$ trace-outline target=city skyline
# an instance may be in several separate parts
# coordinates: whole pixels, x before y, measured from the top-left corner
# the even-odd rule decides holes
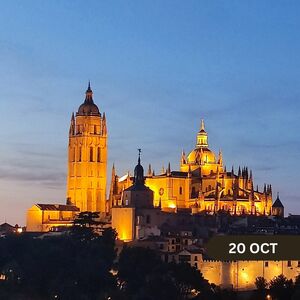
[[[265,182],[273,185],[273,199],[278,191],[288,213],[300,213],[297,172],[299,168],[299,102],[300,86],[299,61],[300,45],[297,33],[299,5],[293,1],[289,7],[279,3],[266,2],[240,3],[232,1],[230,5],[205,2],[183,5],[176,1],[169,12],[167,2],[151,6],[144,3],[131,2],[127,5],[117,2],[111,6],[91,1],[89,6],[79,2],[46,3],[39,5],[33,1],[25,5],[20,2],[8,3],[0,14],[1,59],[0,106],[3,114],[0,122],[3,129],[1,133],[2,145],[0,152],[1,172],[0,180],[1,196],[0,208],[2,221],[25,224],[25,211],[34,203],[65,203],[66,193],[67,151],[68,132],[71,115],[83,101],[87,83],[90,78],[96,105],[106,113],[108,132],[108,180],[113,162],[116,166],[117,174],[122,175],[128,170],[132,171],[136,163],[137,148],[142,148],[142,163],[146,169],[150,162],[157,173],[170,162],[173,170],[178,169],[182,148],[188,153],[194,148],[201,118],[205,119],[210,148],[216,153],[222,148],[225,165],[229,168],[247,165],[253,171],[254,182],[261,187]],[[8,20],[3,16],[13,13],[15,18]]]

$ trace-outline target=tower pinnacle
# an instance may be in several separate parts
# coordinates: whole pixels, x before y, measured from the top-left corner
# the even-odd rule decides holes
[[[144,172],[143,168],[141,164],[141,159],[140,157],[141,151],[140,147],[138,150],[138,163],[135,168],[134,171],[134,179],[133,181],[134,185],[144,185],[145,180],[144,179]]]
[[[93,103],[93,92],[90,85],[90,80],[88,83],[88,87],[86,91],[86,94],[85,103]]]
[[[200,131],[205,131],[205,128],[204,119],[201,119],[201,122]]]

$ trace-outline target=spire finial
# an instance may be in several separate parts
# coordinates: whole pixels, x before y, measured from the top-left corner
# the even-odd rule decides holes
[[[141,150],[142,152],[141,148],[136,149],[138,150],[138,163],[140,166],[140,160]]]
[[[88,89],[86,91],[86,95],[85,102],[92,102],[93,104],[93,92],[90,85],[90,80],[88,83]]]
[[[205,128],[204,119],[201,119],[201,126],[200,130],[204,130],[205,132]]]

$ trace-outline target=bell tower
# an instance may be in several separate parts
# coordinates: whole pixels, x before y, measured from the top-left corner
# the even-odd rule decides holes
[[[82,211],[89,211],[106,212],[106,179],[107,157],[107,131],[105,113],[101,114],[97,106],[93,100],[93,94],[89,82],[84,102],[78,109],[76,115],[72,114],[69,133],[68,156],[67,194],[67,204],[71,204],[77,206]]]

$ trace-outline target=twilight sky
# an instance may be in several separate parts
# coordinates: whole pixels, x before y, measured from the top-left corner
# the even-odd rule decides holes
[[[138,146],[143,149],[142,160],[145,170],[150,162],[157,172],[170,161],[173,170],[178,170],[181,148],[188,152],[193,149],[201,118],[205,119],[211,149],[217,152],[221,147],[227,168],[247,165],[253,172],[255,183],[261,187],[265,182],[273,185],[274,198],[278,191],[288,213],[300,214],[299,174],[300,164],[300,1],[211,1],[10,1],[2,2],[0,13],[0,128],[0,222],[25,224],[25,210],[35,203],[65,203],[65,195],[68,130],[71,113],[83,102],[88,80],[91,80],[95,101],[102,112],[106,112],[109,134],[109,154],[108,179],[113,161],[120,176],[128,170],[132,171],[136,163]]]

